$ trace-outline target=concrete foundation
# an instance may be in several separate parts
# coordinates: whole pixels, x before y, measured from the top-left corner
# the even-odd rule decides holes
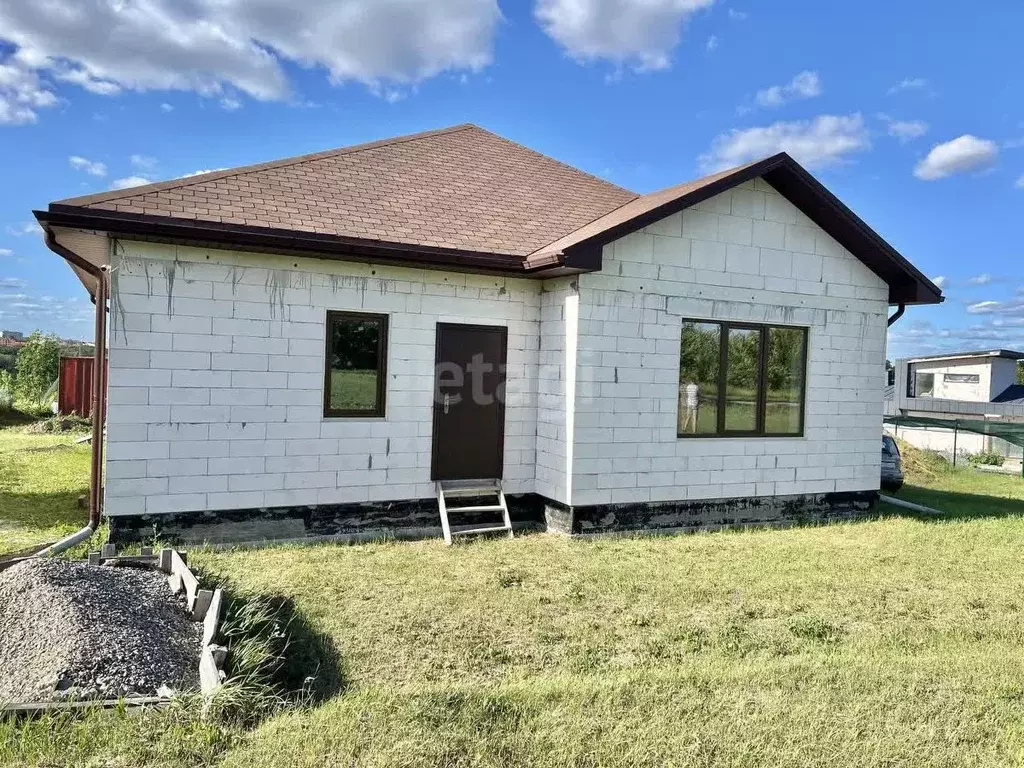
[[[872,511],[878,499],[878,491],[855,491],[805,495],[779,496],[648,503],[633,503],[567,507],[550,503],[544,507],[547,531],[571,535],[591,535],[636,532],[682,532],[751,526],[779,526],[828,522],[863,517]]]
[[[111,541],[119,544],[147,541],[157,538],[174,543],[247,544],[266,542],[329,540],[354,542],[388,538],[407,539],[441,537],[441,531],[436,499],[422,499],[410,501],[254,509],[210,512],[199,511],[152,515],[125,515],[109,517]],[[873,510],[879,494],[873,490],[824,494],[650,503],[615,504],[568,507],[534,494],[506,496],[515,530],[539,530],[558,534],[578,536],[640,532],[667,533],[750,526],[778,526],[819,523],[863,517]],[[485,514],[451,514],[453,528],[478,526],[494,520]],[[460,505],[475,504],[484,500],[460,499]]]

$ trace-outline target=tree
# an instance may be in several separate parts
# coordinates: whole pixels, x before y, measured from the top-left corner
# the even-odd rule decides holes
[[[19,352],[16,364],[16,394],[18,399],[38,404],[59,375],[60,343],[55,335],[45,335],[36,330],[26,340]]]
[[[1024,361],[1018,361],[1017,374],[1016,380],[1018,384],[1024,385]]]

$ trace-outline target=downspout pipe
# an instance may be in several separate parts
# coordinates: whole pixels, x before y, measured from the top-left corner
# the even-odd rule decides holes
[[[35,557],[48,556],[62,552],[87,540],[93,535],[100,523],[102,502],[103,429],[106,413],[106,380],[107,354],[106,341],[107,303],[109,284],[108,278],[109,268],[92,264],[58,242],[52,232],[47,228],[45,239],[47,247],[73,265],[96,278],[95,305],[95,325],[92,412],[91,467],[88,523],[81,530],[35,553]]]
[[[898,321],[902,317],[905,312],[906,308],[906,303],[899,303],[896,311],[893,315],[889,317],[888,322],[888,326],[890,327]]]

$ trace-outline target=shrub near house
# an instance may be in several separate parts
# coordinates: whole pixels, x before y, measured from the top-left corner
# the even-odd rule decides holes
[[[15,393],[18,400],[33,404],[38,404],[59,376],[60,342],[56,336],[35,331],[27,339],[19,351],[17,359]]]

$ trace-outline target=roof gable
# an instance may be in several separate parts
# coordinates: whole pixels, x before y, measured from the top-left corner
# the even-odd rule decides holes
[[[864,263],[890,286],[890,303],[940,303],[943,299],[941,290],[935,285],[785,152],[771,157],[639,197],[532,253],[530,259],[547,260],[560,253],[567,263],[593,264],[601,258],[594,250],[612,241],[755,178],[762,178],[784,196],[823,230]]]

